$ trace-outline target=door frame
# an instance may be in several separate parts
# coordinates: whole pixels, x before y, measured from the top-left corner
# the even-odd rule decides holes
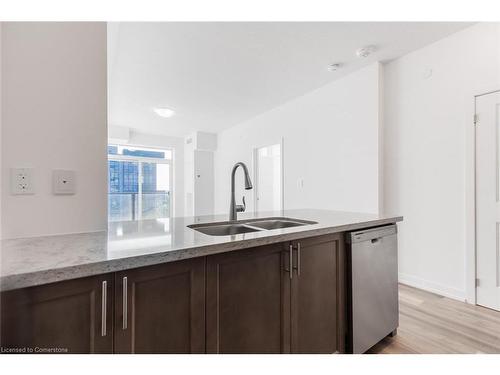
[[[467,98],[473,98],[471,107],[469,120],[466,123],[465,135],[466,143],[465,147],[466,155],[466,165],[465,171],[466,175],[465,192],[465,207],[466,211],[465,218],[465,243],[466,247],[465,262],[465,302],[472,304],[477,305],[476,283],[477,275],[477,226],[476,183],[477,179],[476,168],[476,155],[477,151],[476,142],[476,110],[478,98],[493,93],[500,92],[500,88],[497,86],[493,87],[489,86],[475,92]]]
[[[281,167],[280,165],[281,173],[281,177],[280,175],[281,183],[280,191],[281,197],[281,207],[280,211],[283,212],[285,208],[284,205],[284,177],[285,173],[284,168],[284,137],[280,137],[278,139],[260,144],[253,147],[252,154],[253,178],[254,183],[255,181],[255,187],[253,190],[253,211],[257,212],[258,178],[258,171],[257,152],[259,148],[280,144],[280,149]]]

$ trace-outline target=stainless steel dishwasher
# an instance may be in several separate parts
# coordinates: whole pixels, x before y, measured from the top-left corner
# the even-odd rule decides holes
[[[397,228],[395,224],[348,233],[347,240],[347,303],[348,325],[347,346],[348,352],[359,354],[365,352],[388,335],[395,336],[399,321],[398,286],[397,239]]]

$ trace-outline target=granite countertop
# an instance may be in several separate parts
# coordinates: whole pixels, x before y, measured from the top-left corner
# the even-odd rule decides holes
[[[402,216],[384,216],[373,214],[304,209],[273,212],[239,214],[239,220],[266,217],[284,217],[314,221],[318,224],[282,229],[270,230],[227,236],[208,236],[186,226],[192,224],[226,221],[228,215],[213,215],[207,216],[118,222],[110,223],[107,231],[86,233],[2,240],[0,258],[0,290],[4,291],[111,272],[185,259],[308,237],[358,229],[402,221]]]

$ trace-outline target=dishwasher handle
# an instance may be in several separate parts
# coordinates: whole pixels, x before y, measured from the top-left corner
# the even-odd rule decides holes
[[[351,231],[347,237],[347,243],[356,243],[360,242],[369,241],[374,244],[380,241],[384,237],[394,235],[397,233],[397,226],[394,224],[390,225],[352,232]]]

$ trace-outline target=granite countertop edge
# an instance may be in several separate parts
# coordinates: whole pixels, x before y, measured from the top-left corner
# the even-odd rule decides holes
[[[296,231],[292,227],[288,233],[274,233],[270,231],[268,236],[256,238],[238,240],[224,243],[207,244],[198,246],[188,246],[174,250],[162,251],[146,254],[86,263],[64,267],[0,276],[0,291],[7,291],[86,277],[121,271],[199,257],[238,250],[270,244],[295,240],[310,237],[355,230],[399,222],[404,218],[400,216],[389,217],[353,223]]]

